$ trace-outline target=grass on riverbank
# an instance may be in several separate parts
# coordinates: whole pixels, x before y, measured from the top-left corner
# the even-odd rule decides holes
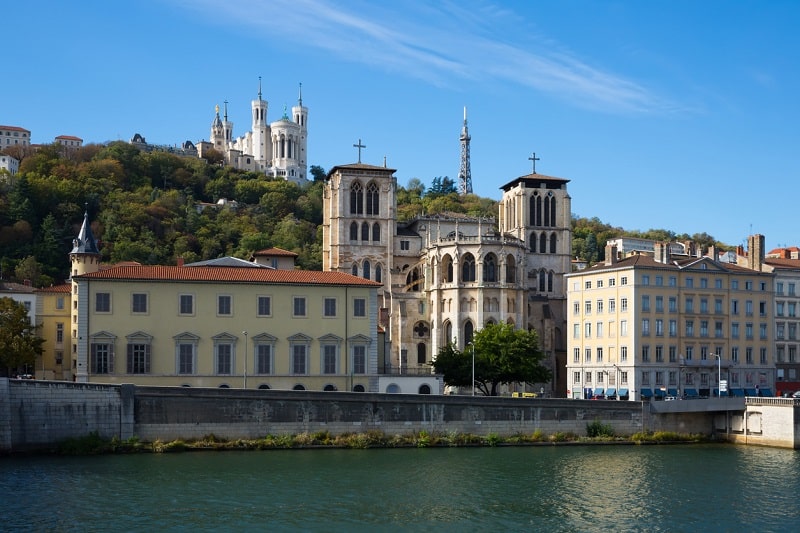
[[[262,438],[229,440],[221,439],[212,434],[197,440],[187,441],[183,440],[144,442],[135,437],[126,440],[101,438],[96,432],[83,437],[66,440],[58,445],[54,452],[61,455],[85,455],[139,453],[166,453],[199,450],[247,450],[333,448],[365,449],[370,448],[403,448],[503,446],[583,444],[654,444],[688,442],[694,443],[710,441],[706,436],[663,432],[642,432],[629,436],[615,436],[609,427],[597,422],[587,425],[587,436],[561,432],[546,435],[539,429],[532,433],[501,436],[496,434],[478,435],[459,433],[439,433],[423,431],[399,435],[388,435],[378,431],[332,435],[328,431],[290,435],[268,435]]]

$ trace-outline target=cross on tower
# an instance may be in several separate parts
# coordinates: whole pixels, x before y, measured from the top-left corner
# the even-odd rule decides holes
[[[536,161],[540,160],[540,158],[536,157],[535,151],[532,155],[532,157],[527,158],[532,161],[532,173],[535,174],[536,174],[535,165],[536,165]]]
[[[354,147],[358,148],[358,162],[360,165],[361,161],[361,150],[362,148],[366,148],[366,146],[361,144],[361,140],[359,137],[358,144],[353,144],[353,148]]]

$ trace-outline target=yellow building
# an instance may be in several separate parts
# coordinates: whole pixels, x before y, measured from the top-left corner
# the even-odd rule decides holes
[[[77,297],[77,331],[76,376],[78,382],[128,383],[150,385],[360,391],[377,391],[378,329],[376,321],[378,283],[343,273],[272,269],[253,264],[249,266],[123,266],[73,276],[73,296]]]
[[[714,396],[719,393],[721,378],[729,395],[771,395],[775,385],[772,331],[774,302],[772,274],[696,255],[674,255],[667,244],[656,243],[654,255],[638,252],[626,257],[619,257],[615,246],[606,247],[605,261],[584,270],[567,275],[569,320],[567,373],[569,398],[645,399],[649,398]]]
[[[38,335],[44,339],[42,358],[37,363],[35,374],[37,379],[58,380],[72,380],[73,374],[71,364],[71,344],[72,340],[70,325],[71,285],[63,284],[36,290],[36,317],[39,328]]]

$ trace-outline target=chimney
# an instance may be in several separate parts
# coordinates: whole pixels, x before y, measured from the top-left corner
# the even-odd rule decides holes
[[[669,263],[670,259],[669,242],[654,242],[654,260],[659,263],[665,264]]]
[[[765,260],[765,236],[756,234],[748,237],[748,256],[747,267],[753,270],[761,271]]]
[[[717,253],[716,246],[712,244],[713,245],[710,245],[708,250],[708,254],[707,254],[712,260],[717,261],[718,258]]]
[[[605,265],[609,266],[613,265],[617,263],[617,246],[613,245],[606,245],[605,250]]]
[[[184,266],[184,258],[182,257],[178,257],[177,260],[177,266],[182,267]]]

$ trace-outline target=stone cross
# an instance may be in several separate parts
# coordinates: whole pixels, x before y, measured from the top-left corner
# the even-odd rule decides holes
[[[366,148],[366,146],[361,143],[361,139],[359,137],[358,144],[353,144],[353,148],[354,147],[358,148],[358,162],[360,165],[361,161],[361,150],[362,148]]]

